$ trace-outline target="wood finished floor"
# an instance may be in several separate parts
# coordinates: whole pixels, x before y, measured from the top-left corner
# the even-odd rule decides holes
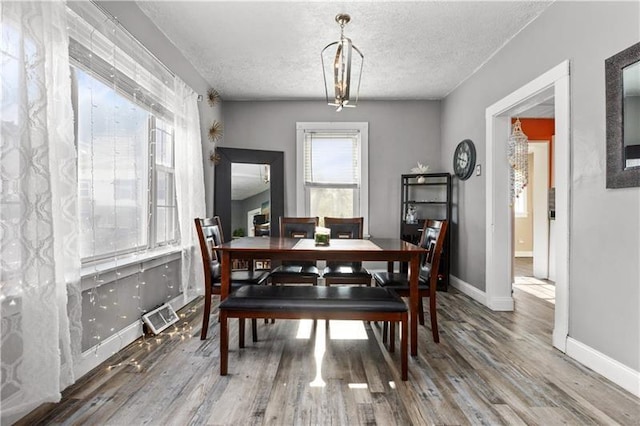
[[[98,367],[65,391],[61,403],[43,405],[18,424],[173,425],[375,425],[477,424],[492,425],[617,424],[640,425],[640,400],[551,347],[552,304],[515,289],[516,309],[514,313],[492,312],[453,289],[447,293],[438,293],[441,344],[433,344],[429,327],[419,327],[419,355],[409,361],[409,382],[399,381],[399,359],[397,354],[389,354],[380,344],[380,327],[352,321],[346,328],[332,321],[328,330],[320,321],[314,329],[307,323],[280,320],[273,324],[258,324],[259,342],[238,351],[235,320],[232,327],[229,375],[221,378],[218,373],[218,324],[213,317],[208,340],[199,341],[202,300],[187,307],[180,327],[173,334],[137,341],[112,358],[107,365]],[[315,359],[322,354],[321,375],[317,376]],[[357,338],[343,339],[343,331]]]

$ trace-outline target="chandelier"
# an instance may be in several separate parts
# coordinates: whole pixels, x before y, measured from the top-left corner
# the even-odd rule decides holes
[[[331,43],[324,48],[321,53],[326,100],[328,105],[335,106],[337,112],[341,111],[344,107],[354,107],[357,105],[363,65],[364,56],[358,48],[354,46],[350,38],[344,37],[344,26],[351,21],[350,15],[346,14],[339,14],[334,18],[340,26],[341,35],[339,40]],[[357,76],[357,83],[353,92],[352,88],[352,75]],[[331,102],[329,95],[330,91],[334,96]],[[352,101],[352,94],[355,90],[355,99]],[[335,46],[335,52],[330,48]],[[354,50],[358,55],[354,55]]]
[[[510,166],[510,192],[512,205],[516,198],[522,193],[528,182],[528,137],[523,133],[519,119],[515,119],[517,120],[513,123],[512,132],[508,140],[508,159]]]

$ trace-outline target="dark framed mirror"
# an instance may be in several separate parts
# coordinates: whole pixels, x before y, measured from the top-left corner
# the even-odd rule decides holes
[[[605,60],[606,86],[606,124],[607,146],[607,188],[640,187],[640,43],[636,43],[630,47]]]
[[[214,203],[214,214],[220,216],[226,241],[230,240],[233,236],[264,235],[279,236],[279,230],[278,223],[279,217],[284,215],[284,153],[280,151],[274,151],[219,147],[215,150],[219,159],[215,166]]]

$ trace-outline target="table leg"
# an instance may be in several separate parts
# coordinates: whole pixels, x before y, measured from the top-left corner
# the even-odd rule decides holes
[[[411,356],[417,356],[417,332],[418,320],[419,298],[419,292],[418,287],[419,279],[419,254],[411,257],[409,274],[410,278],[410,322],[411,348],[410,347]]]

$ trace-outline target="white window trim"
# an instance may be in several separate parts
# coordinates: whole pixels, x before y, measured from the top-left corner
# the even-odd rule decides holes
[[[304,173],[303,167],[304,161],[304,134],[309,131],[328,132],[334,131],[357,130],[360,134],[360,150],[361,184],[359,200],[360,200],[360,214],[364,219],[363,234],[366,238],[369,234],[368,229],[369,218],[368,161],[368,122],[296,122],[296,211],[297,216],[305,216],[305,206]]]

